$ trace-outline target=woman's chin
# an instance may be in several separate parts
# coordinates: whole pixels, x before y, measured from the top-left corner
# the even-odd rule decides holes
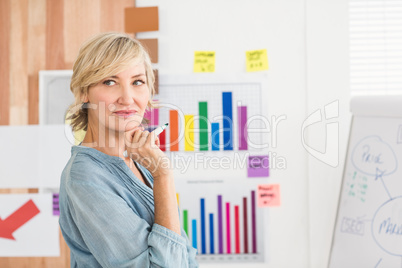
[[[127,131],[132,131],[138,128],[140,128],[141,124],[138,122],[133,121],[129,122],[125,124],[121,127],[118,128],[122,130],[120,131],[129,132]]]

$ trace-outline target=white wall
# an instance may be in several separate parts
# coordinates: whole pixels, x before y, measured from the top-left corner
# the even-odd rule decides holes
[[[339,123],[339,163],[337,167],[332,167],[311,156],[308,159],[308,177],[310,208],[310,251],[311,267],[326,267],[328,260],[338,203],[338,199],[348,138],[351,117],[349,110],[350,89],[349,84],[349,39],[348,16],[348,0],[327,1],[317,0],[306,0],[306,18],[307,32],[306,36],[307,58],[307,105],[309,114],[335,101],[339,101],[339,117],[311,126],[308,137],[308,144],[324,152],[325,145],[325,124],[329,122]]]
[[[245,74],[245,50],[267,48],[270,68],[268,72],[268,98],[263,101],[268,107],[267,117],[286,115],[287,119],[278,124],[278,145],[270,150],[287,159],[287,168],[283,170],[273,169],[266,183],[281,183],[282,204],[280,208],[269,209],[267,225],[269,236],[267,240],[268,264],[262,265],[247,265],[247,267],[325,267],[328,255],[336,209],[340,181],[349,125],[348,103],[349,89],[348,83],[347,0],[332,1],[306,0],[273,1],[257,0],[247,2],[238,0],[224,1],[205,0],[199,1],[177,0],[173,1],[149,0],[137,0],[137,7],[159,5],[160,31],[138,34],[139,38],[159,38],[159,63],[155,65],[161,74],[192,74],[194,50],[216,50],[216,73],[236,75]],[[309,156],[302,145],[301,127],[307,115],[335,100],[339,100],[339,166],[335,168],[330,167]],[[323,147],[324,123],[311,126],[308,131],[308,144],[315,148]],[[244,267],[244,265],[205,265],[202,267]]]

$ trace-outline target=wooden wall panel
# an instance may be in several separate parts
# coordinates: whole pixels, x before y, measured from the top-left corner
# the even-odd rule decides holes
[[[28,0],[13,0],[11,3],[11,17],[10,40],[10,62],[9,66],[10,70],[10,124],[15,125],[28,124],[28,75],[27,56],[28,52],[27,47],[27,42]]]
[[[63,33],[64,25],[64,6],[63,8],[64,0],[47,0],[46,7],[46,70],[60,70],[64,69],[64,37]],[[69,42],[73,43],[74,39]],[[78,24],[76,27],[80,27]]]
[[[0,0],[0,80],[3,84],[0,88],[0,125],[39,124],[39,107],[38,72],[43,69],[52,70],[71,69],[74,60],[78,53],[78,49],[84,40],[97,33],[107,31],[124,31],[124,7],[134,7],[135,0]],[[60,232],[61,257],[47,258],[43,257],[29,258],[0,258],[0,267],[5,268],[25,267],[36,268],[48,268],[52,267],[65,268],[70,267],[70,252]],[[38,189],[0,189],[0,193],[37,193]]]
[[[29,88],[28,97],[28,124],[39,124],[39,87],[38,70],[44,70],[46,67],[46,0],[29,0],[28,29],[28,90]]]
[[[101,9],[100,10],[100,28],[102,32],[111,31],[118,31],[123,32],[124,30],[124,9],[128,7],[133,7],[133,0],[124,0],[114,1],[104,0],[100,0]],[[121,10],[123,10],[123,14],[122,15]]]
[[[71,69],[74,61],[78,53],[79,48],[83,42],[91,36],[100,32],[100,4],[99,0],[87,0],[85,1],[64,1],[64,49],[65,47],[64,56],[64,61],[66,65],[65,68]],[[74,43],[70,41],[74,39]]]
[[[10,85],[9,80],[10,72],[9,68],[10,50],[10,41],[9,43],[10,35],[10,11],[11,9],[10,0],[1,0],[0,3],[0,67],[0,81],[2,81],[2,85],[0,88],[0,125],[9,125],[9,105],[10,91],[9,93]]]

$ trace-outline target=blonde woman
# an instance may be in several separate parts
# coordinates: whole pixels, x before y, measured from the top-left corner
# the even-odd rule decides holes
[[[63,236],[71,251],[71,267],[175,267],[198,267],[195,258],[195,252],[180,224],[173,177],[169,161],[158,147],[159,143],[158,137],[152,132],[145,131],[141,124],[146,108],[150,106],[154,90],[154,77],[149,56],[142,46],[135,40],[126,35],[117,33],[103,33],[92,38],[81,47],[73,68],[71,88],[76,100],[69,111],[73,131],[86,130],[85,138],[80,145],[72,147],[70,159],[61,175],[60,196],[60,225]],[[124,156],[127,149],[129,157]]]

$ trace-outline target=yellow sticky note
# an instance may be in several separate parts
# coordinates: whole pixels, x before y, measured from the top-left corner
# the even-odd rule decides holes
[[[184,135],[185,141],[185,151],[194,151],[194,116],[192,115],[185,115],[185,131]]]
[[[261,50],[246,51],[246,66],[247,72],[252,72],[259,71],[268,70],[268,63],[267,50],[263,49]]]
[[[214,72],[215,70],[215,52],[213,51],[196,51],[194,55],[194,71],[195,73]]]
[[[86,131],[85,131],[81,129],[81,130],[74,132],[73,132],[75,140],[75,145],[76,145],[80,144],[83,140],[86,134]],[[66,125],[70,125],[71,124],[71,120],[70,119],[66,119],[68,118],[70,114],[67,114],[65,119],[65,123]]]
[[[82,128],[81,130],[74,132],[75,141],[75,145],[77,145],[83,141],[85,137],[86,133],[86,130],[85,132]]]

